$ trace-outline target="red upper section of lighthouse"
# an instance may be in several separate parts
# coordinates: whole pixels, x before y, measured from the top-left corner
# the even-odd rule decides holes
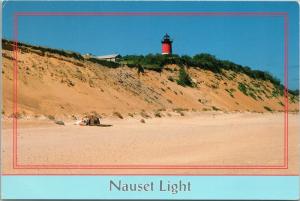
[[[162,54],[172,54],[172,42],[173,42],[168,34],[165,34],[165,35],[162,40],[161,42],[162,44]]]

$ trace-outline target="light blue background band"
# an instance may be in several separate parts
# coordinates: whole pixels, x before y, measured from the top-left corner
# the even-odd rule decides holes
[[[270,199],[299,200],[299,176],[175,176],[85,176],[2,176],[2,199],[93,199],[159,199],[249,199]],[[115,190],[110,193],[109,188],[110,179],[116,183],[120,180],[129,183],[147,183],[154,182],[154,192],[122,192]],[[175,195],[170,192],[163,192],[159,191],[159,183],[161,179],[165,184],[169,182],[176,183],[180,180],[183,182],[191,181],[191,192],[179,192]]]

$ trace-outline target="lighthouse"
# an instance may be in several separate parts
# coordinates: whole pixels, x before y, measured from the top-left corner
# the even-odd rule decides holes
[[[173,42],[168,34],[166,33],[163,38],[161,42],[162,44],[162,54],[165,55],[171,55],[172,53],[172,42]]]

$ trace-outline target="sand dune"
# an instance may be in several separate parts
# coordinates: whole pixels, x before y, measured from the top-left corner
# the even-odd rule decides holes
[[[273,84],[267,81],[253,79],[244,74],[225,70],[222,74],[216,74],[210,71],[199,68],[189,68],[188,72],[198,86],[193,88],[180,86],[176,82],[179,67],[175,65],[167,65],[162,73],[147,70],[144,75],[138,76],[136,69],[124,66],[116,69],[109,68],[92,62],[63,56],[55,53],[43,52],[20,46],[20,50],[18,54],[18,79],[17,83],[18,93],[18,116],[51,116],[61,118],[69,118],[73,116],[81,117],[85,113],[97,112],[103,116],[111,116],[115,111],[127,117],[129,112],[139,114],[144,110],[148,112],[153,112],[159,110],[172,110],[178,108],[196,111],[207,111],[220,110],[229,112],[234,111],[269,112],[266,108],[275,111],[283,111],[285,103],[283,96],[278,92]],[[3,85],[3,108],[2,113],[6,116],[12,116],[13,94],[13,53],[11,45],[7,44],[3,46],[3,67],[2,71]],[[289,111],[298,111],[298,98],[289,94]],[[252,92],[246,95],[239,89],[239,83],[244,83]]]

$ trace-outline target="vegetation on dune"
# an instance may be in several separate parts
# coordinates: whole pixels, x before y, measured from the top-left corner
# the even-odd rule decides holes
[[[145,110],[142,110],[140,114],[143,118],[151,118],[151,116],[147,114]]]
[[[18,48],[21,50],[25,50],[26,48],[30,48],[31,50],[35,50],[39,51],[39,53],[43,55],[47,52],[49,53],[56,54],[67,57],[73,58],[79,60],[84,60],[83,56],[79,53],[71,51],[62,50],[56,49],[40,46],[36,46],[24,43],[18,42]],[[2,39],[2,45],[4,49],[11,49],[14,44],[14,42],[4,39]],[[38,53],[37,51],[36,53]]]
[[[119,117],[117,118],[123,119],[123,115],[122,117],[121,113],[117,112],[115,112],[114,111],[113,116]]]
[[[249,67],[236,64],[230,61],[217,59],[216,57],[210,54],[205,53],[197,54],[192,56],[185,55],[181,56],[175,54],[171,55],[151,54],[145,55],[127,55],[121,58],[121,62],[131,67],[136,67],[141,64],[145,69],[160,72],[163,70],[165,65],[170,64],[175,64],[181,66],[187,66],[187,67],[203,69],[211,71],[218,74],[222,74],[222,70],[230,70],[236,73],[242,73],[247,75],[252,78],[266,81],[270,81],[272,83],[276,86],[283,86],[280,84],[280,80],[275,77],[268,72],[264,71],[257,70],[253,70]],[[232,76],[228,79],[235,79]]]
[[[181,115],[181,116],[185,116],[184,112],[186,112],[190,110],[186,108],[173,108],[173,112],[175,112]]]
[[[27,48],[31,49],[31,50],[40,55],[43,56],[47,53],[56,54],[62,56],[71,58],[82,61],[86,59],[81,55],[82,54],[76,52],[63,50],[50,48],[47,47],[30,45],[25,43],[18,42],[18,48],[21,50],[26,51]],[[97,59],[98,58],[89,58],[85,60],[95,63],[108,67],[113,68],[117,68],[121,66],[120,64],[115,62]],[[13,43],[14,42],[3,39],[2,40],[2,44],[5,49],[9,49],[13,50]]]
[[[238,83],[239,85],[238,84],[238,88],[244,95],[248,96],[247,90],[247,86],[246,88],[245,84],[242,83]]]
[[[114,62],[105,60],[101,60],[96,58],[88,58],[87,60],[94,63],[97,63],[104,66],[111,68],[117,68],[121,66],[119,63]]]
[[[227,91],[229,95],[233,98],[234,98],[233,92],[235,92],[235,89],[231,88],[232,89],[225,89],[225,91]]]
[[[168,70],[172,72],[176,70],[170,69],[164,66],[170,64],[174,64],[181,67],[180,68],[177,80],[170,76],[167,78],[171,81],[177,81],[177,83],[183,86],[193,86],[191,78],[183,67],[190,68],[203,69],[211,71],[218,75],[221,74],[225,76],[230,80],[235,79],[237,73],[245,74],[254,79],[258,80],[269,81],[277,88],[272,92],[272,96],[275,97],[284,95],[284,86],[279,82],[281,81],[268,72],[257,70],[253,70],[248,67],[237,64],[227,60],[221,60],[210,54],[206,53],[197,54],[193,56],[184,55],[180,56],[175,54],[171,55],[152,54],[142,55],[128,55],[121,57],[119,61],[117,62],[102,60],[93,57],[91,58],[85,58],[80,54],[75,52],[55,49],[40,46],[36,46],[18,42],[18,46],[20,50],[25,52],[29,49],[38,54],[44,56],[46,52],[71,58],[82,61],[88,61],[99,64],[106,67],[112,68],[116,68],[124,66],[140,69],[140,71],[149,70],[160,72],[164,69]],[[2,38],[2,45],[4,49],[13,50],[14,42]],[[254,92],[249,92],[248,88],[239,84],[238,88],[241,92],[254,98]],[[288,90],[288,93],[294,96],[299,96],[299,90]],[[231,96],[233,94],[229,92]]]
[[[65,123],[64,122],[59,120],[60,121],[55,121],[55,124],[61,125],[65,125]]]
[[[299,96],[291,95],[289,99],[292,103],[295,103],[299,101]]]
[[[154,116],[160,118],[162,117],[162,115],[159,111],[155,111]]]
[[[290,93],[291,95],[298,96],[299,96],[299,89],[294,90],[290,90],[289,88],[288,93]]]
[[[260,97],[261,91],[256,89],[257,88],[253,88],[253,86],[247,85],[249,84],[239,82],[238,84],[238,88],[244,95],[252,97],[254,100],[258,100],[259,99],[263,100],[261,96]]]
[[[49,115],[47,116],[49,120],[55,120],[55,117],[53,115]]]
[[[264,109],[270,112],[274,111],[273,110],[267,106],[264,106]]]
[[[193,87],[193,83],[191,78],[184,68],[182,66],[179,71],[179,73],[177,83],[178,84],[184,87],[186,86]]]
[[[169,62],[168,59],[169,57],[165,55],[157,54],[156,55],[152,54],[149,54],[145,56],[143,55],[128,55],[121,58],[121,63],[127,65],[128,67],[137,68],[141,66],[145,69],[150,70],[156,71],[157,72],[161,72],[163,69],[164,65],[165,65]]]
[[[272,96],[274,97],[283,96],[284,94],[284,87],[282,86],[278,87],[277,85],[276,88],[275,86],[272,92]]]
[[[220,111],[220,109],[214,106],[212,106],[212,109],[215,111]]]
[[[134,117],[134,114],[130,113],[127,114],[129,115],[127,116]]]
[[[169,81],[174,82],[175,81],[173,77],[171,76],[169,76],[168,79]]]

